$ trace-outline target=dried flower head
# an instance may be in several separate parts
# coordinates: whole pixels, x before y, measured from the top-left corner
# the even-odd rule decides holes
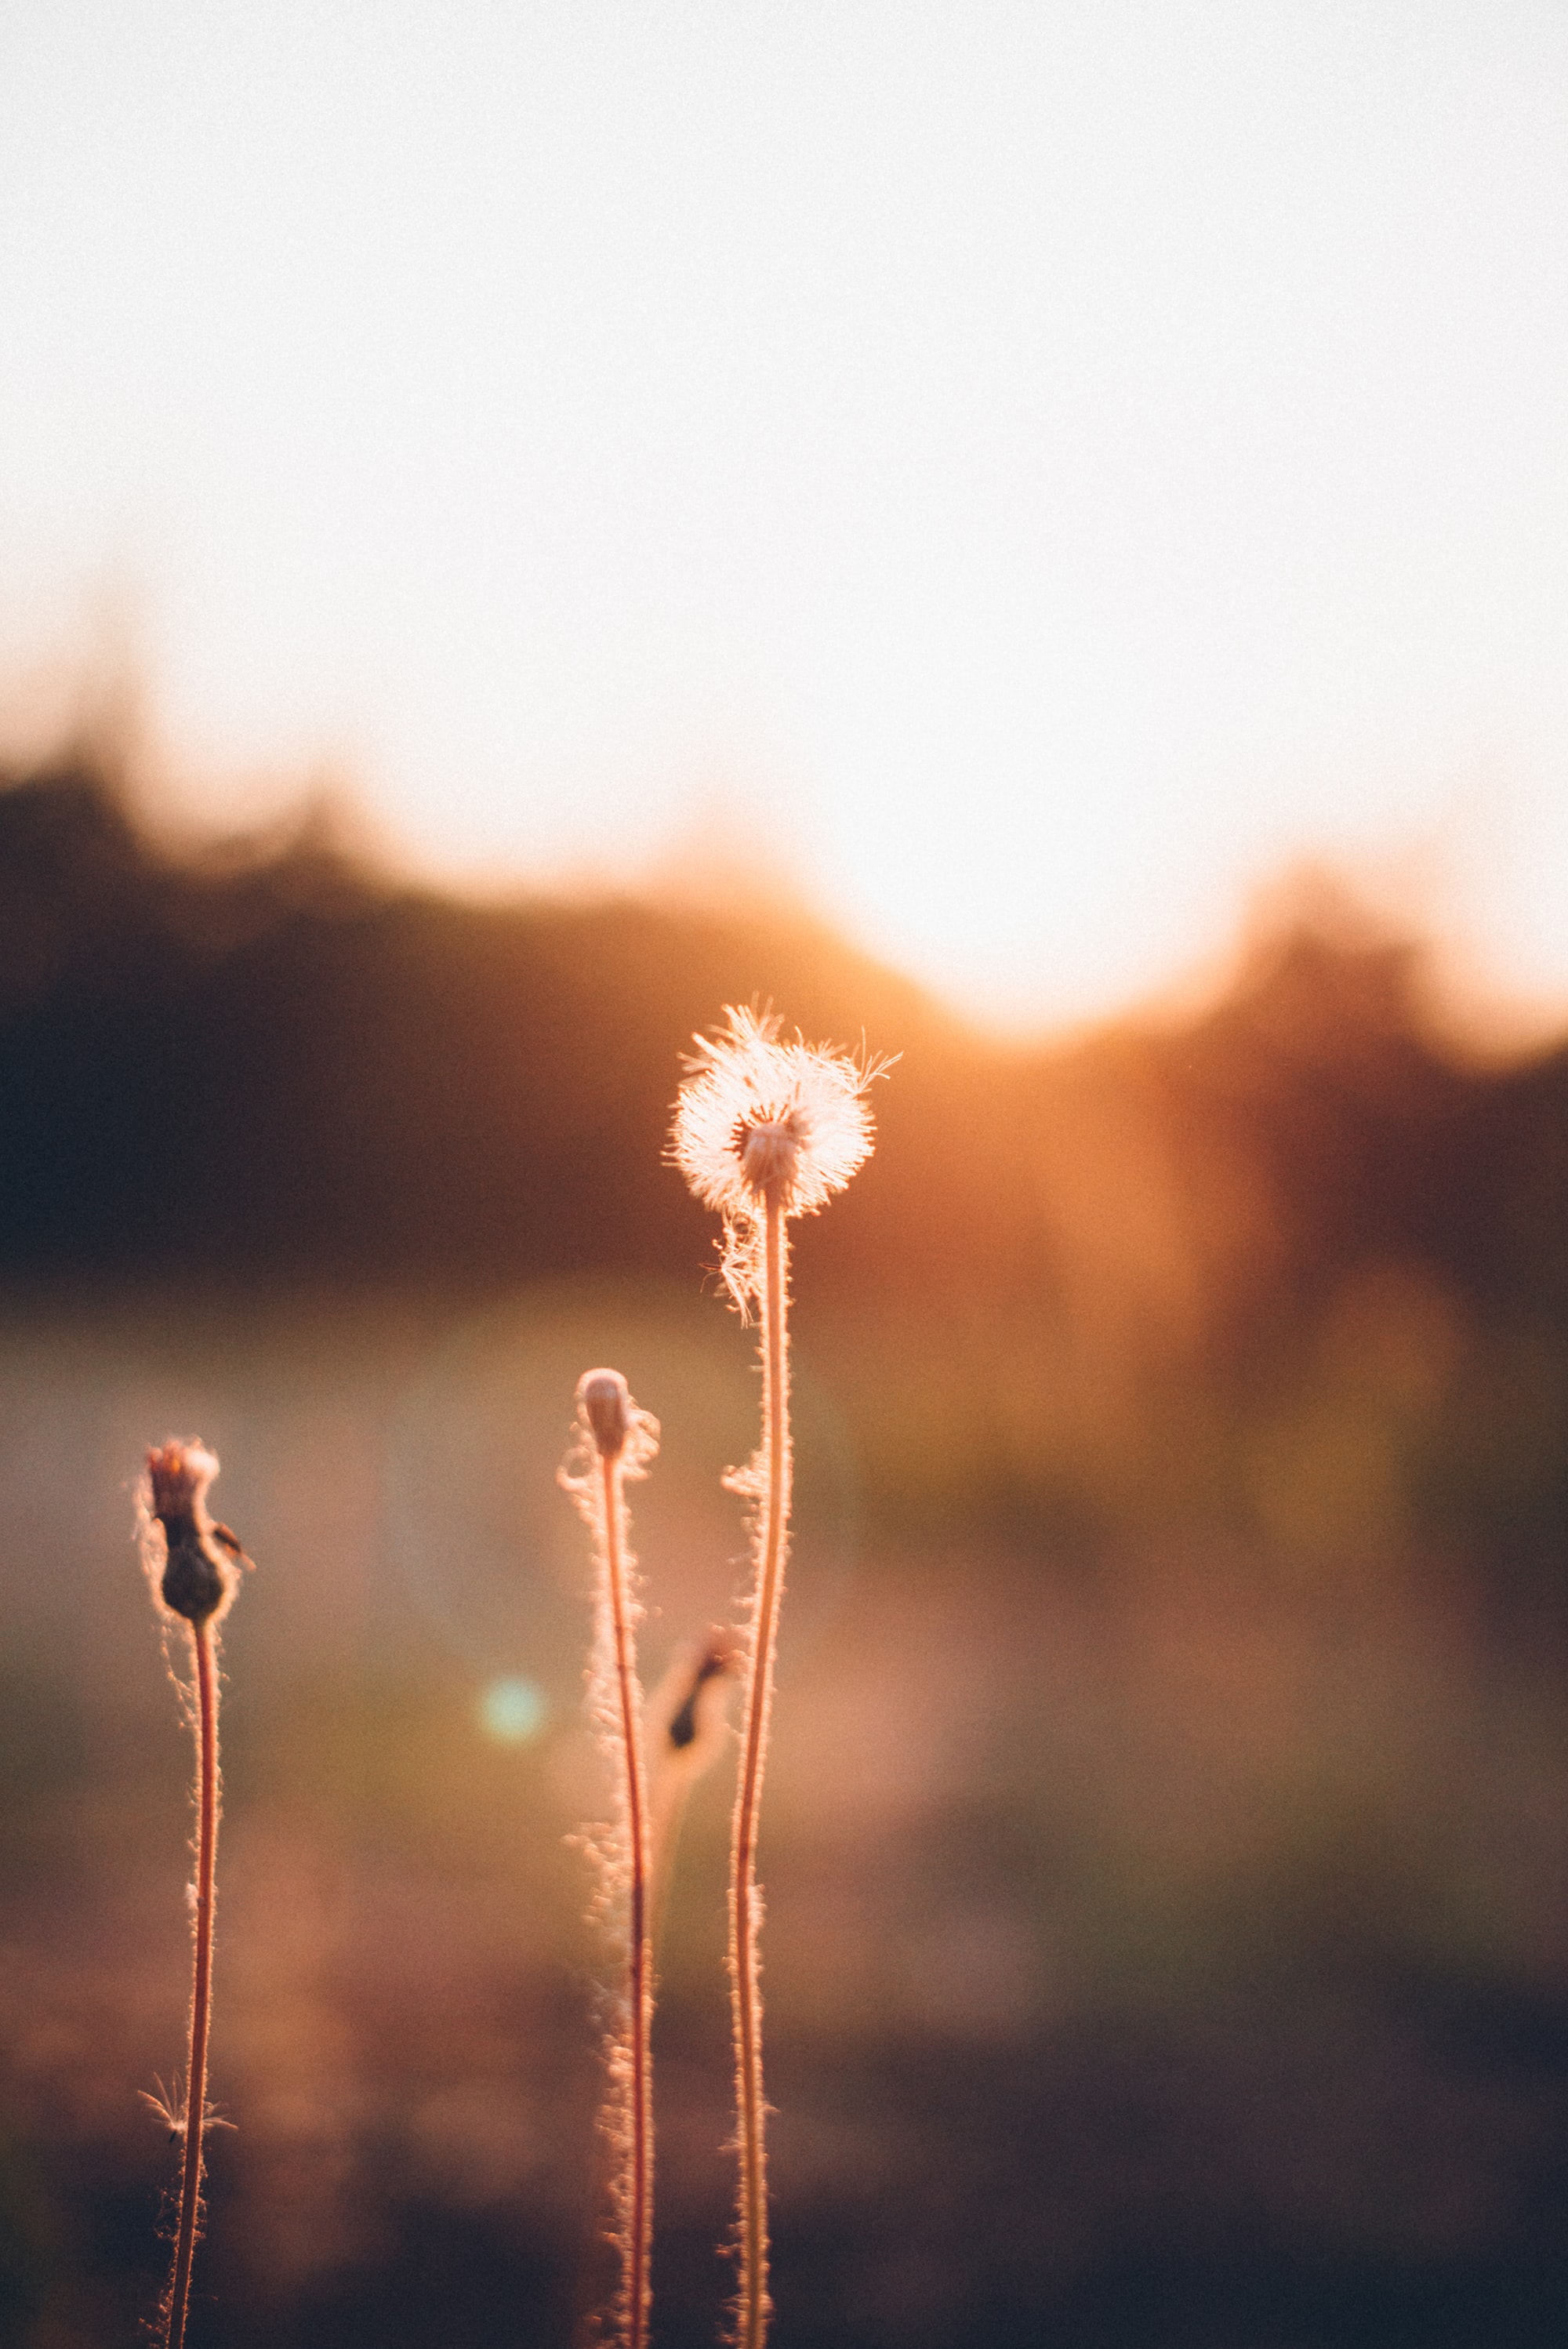
[[[853,1058],[827,1047],[781,1040],[779,1020],[773,1013],[728,1006],[726,1027],[711,1038],[698,1037],[676,1104],[670,1154],[696,1196],[725,1216],[724,1277],[743,1312],[756,1295],[759,1239],[769,1206],[788,1216],[815,1212],[852,1176],[872,1152],[874,1129],[864,1094],[889,1062]]]
[[[170,1439],[149,1450],[139,1505],[143,1559],[155,1596],[166,1610],[196,1625],[220,1617],[232,1599],[238,1580],[233,1561],[243,1557],[237,1537],[210,1516],[205,1497],[221,1464],[198,1439]]]
[[[150,1448],[147,1455],[148,1503],[150,1514],[166,1524],[170,1517],[191,1518],[204,1506],[207,1493],[219,1471],[219,1460],[196,1438],[182,1440],[170,1438],[162,1445]]]

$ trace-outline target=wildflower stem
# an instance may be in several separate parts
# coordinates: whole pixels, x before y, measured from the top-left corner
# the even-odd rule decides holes
[[[183,2349],[191,2267],[201,2210],[211,1992],[216,1849],[219,1820],[218,1683],[212,1623],[205,1619],[190,1624],[197,1691],[196,1743],[197,1763],[198,1844],[193,1929],[193,1971],[186,2094],[183,2167],[174,2267],[168,2304],[167,2349]]]
[[[759,1530],[758,1571],[743,1733],[742,1760],[734,1819],[730,1896],[733,2010],[738,2079],[739,2178],[738,2195],[739,2284],[737,2310],[737,2349],[761,2349],[770,2312],[759,1945],[762,1906],[756,1868],[758,1818],[770,1716],[778,1624],[787,1547],[791,1471],[788,1369],[788,1242],[785,1207],[775,1195],[766,1204],[761,1291],[760,1347],[763,1378],[762,1462],[765,1478]]]
[[[645,2349],[651,2297],[653,2127],[651,2087],[651,2033],[653,2002],[653,1956],[649,1912],[648,1813],[623,1524],[622,1459],[619,1452],[600,1459],[605,1555],[611,1607],[619,1720],[624,1758],[629,1875],[627,2023],[629,2042],[629,2172],[624,2252],[625,2262],[626,2338],[630,2349]]]
[[[872,1152],[873,1130],[863,1095],[886,1064],[782,1039],[773,1013],[730,1006],[723,1030],[696,1041],[676,1106],[670,1154],[697,1196],[724,1216],[723,1276],[744,1319],[759,1303],[763,1403],[762,1446],[733,1484],[751,1496],[757,1574],[751,1620],[742,1753],[733,1824],[729,1954],[737,2072],[738,2156],[737,2349],[761,2349],[770,2314],[759,1953],[762,1900],[756,1872],[758,1818],[770,1718],[778,1622],[788,1548],[791,1467],[788,1381],[788,1216],[817,1211],[850,1180]]]

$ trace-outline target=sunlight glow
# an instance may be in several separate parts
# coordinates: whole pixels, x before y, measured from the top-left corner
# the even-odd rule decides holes
[[[1213,947],[1253,881],[1302,853],[1424,867],[1428,907],[1501,987],[1568,998],[1568,449],[1560,426],[1568,361],[1568,16],[1516,0],[1375,0],[1294,10],[1243,0],[1024,8],[1004,0],[872,0],[851,11],[731,0],[629,9],[595,0],[433,12],[402,0],[273,0],[241,16],[91,0],[68,12],[24,5],[0,24],[0,212],[25,229],[0,247],[0,661],[57,650],[68,610],[111,582],[129,589],[174,763],[229,803],[328,761],[413,855],[463,878],[614,879],[655,872],[718,795],[848,930],[992,1018],[1072,1017],[1143,990]]]

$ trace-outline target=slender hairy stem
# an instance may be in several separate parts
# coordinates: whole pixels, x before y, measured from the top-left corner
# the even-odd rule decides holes
[[[193,1971],[186,2096],[183,2168],[174,2267],[168,2304],[166,2349],[183,2349],[191,2267],[201,2210],[211,1989],[216,1853],[219,1815],[218,1683],[212,1624],[206,1619],[190,1624],[197,1692],[196,1744],[199,1827],[193,1931]]]
[[[601,1458],[603,1534],[611,1608],[620,1729],[624,1760],[629,1868],[628,1970],[629,2102],[624,2259],[627,2349],[645,2349],[651,2297],[653,2127],[651,2084],[651,2033],[653,2004],[653,1956],[649,1909],[648,1808],[623,1529],[622,1463],[620,1453]]]
[[[734,1816],[730,1893],[732,1994],[738,2082],[739,2176],[738,2200],[739,2283],[737,2312],[737,2349],[761,2349],[770,2313],[759,1944],[762,1906],[756,1868],[758,1818],[769,1733],[779,1616],[787,1550],[791,1461],[789,1411],[787,1220],[777,1195],[767,1199],[760,1322],[763,1408],[758,1570],[739,1779]]]
[[[741,1760],[733,1826],[729,1951],[738,2084],[739,2178],[738,2225],[739,2271],[735,2332],[737,2349],[761,2349],[770,2315],[759,1954],[762,1901],[756,1871],[758,1818],[769,1725],[779,1614],[788,1547],[790,1469],[788,1334],[788,1216],[814,1212],[843,1187],[871,1153],[873,1129],[862,1096],[885,1064],[781,1039],[779,1022],[771,1012],[730,1006],[723,1030],[696,1041],[676,1107],[670,1154],[700,1200],[724,1216],[723,1276],[744,1317],[759,1300],[763,1402],[762,1445],[755,1461],[734,1483],[751,1496],[757,1568]]]

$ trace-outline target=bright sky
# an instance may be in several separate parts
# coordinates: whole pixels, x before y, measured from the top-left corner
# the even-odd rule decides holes
[[[1465,935],[1494,985],[1568,1000],[1568,21],[1551,0],[552,0],[11,1],[0,15],[0,657],[13,672],[77,642],[106,590],[130,600],[168,739],[185,771],[237,780],[346,763],[393,835],[447,871],[538,876],[642,869],[711,830],[718,863],[751,834],[859,938],[986,1013],[1060,1019],[1126,1000],[1216,947],[1253,881],[1305,850],[1370,865]]]

